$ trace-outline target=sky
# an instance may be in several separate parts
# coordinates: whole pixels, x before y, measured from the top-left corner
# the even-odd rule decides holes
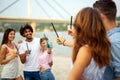
[[[87,7],[92,7],[93,3],[97,0],[0,0],[0,17],[9,17],[24,18],[30,18],[41,19],[39,18],[44,19],[68,19],[72,16],[75,17],[76,15],[82,8]],[[118,9],[117,16],[120,16],[120,0],[114,0],[117,6],[117,11]],[[16,1],[16,3],[7,9],[5,11],[4,9],[10,5],[14,2]],[[28,1],[30,1],[30,3],[31,3],[29,8],[31,9],[28,9]],[[2,10],[4,10],[3,13]],[[29,15],[28,13],[29,11]]]

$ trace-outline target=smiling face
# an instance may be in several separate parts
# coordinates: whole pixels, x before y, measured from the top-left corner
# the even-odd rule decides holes
[[[44,49],[46,49],[47,40],[43,40],[40,44],[42,49],[46,50]]]
[[[8,39],[9,41],[13,41],[15,37],[15,33],[16,32],[12,31],[8,34]]]
[[[25,36],[27,40],[31,40],[32,38],[32,31],[29,29],[25,29],[24,33],[24,37]]]

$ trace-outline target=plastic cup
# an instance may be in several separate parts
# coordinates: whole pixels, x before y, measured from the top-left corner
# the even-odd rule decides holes
[[[13,50],[11,50],[11,54],[14,55],[15,53],[15,51]]]

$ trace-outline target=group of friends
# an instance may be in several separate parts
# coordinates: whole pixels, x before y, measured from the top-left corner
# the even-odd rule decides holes
[[[22,76],[18,74],[19,72],[19,65],[18,61],[20,57],[21,62],[24,64],[24,68],[23,72],[24,76],[24,80],[46,80],[50,79],[51,80],[55,80],[54,76],[51,71],[51,69],[53,62],[52,57],[53,59],[53,53],[52,46],[50,44],[46,44],[49,42],[47,37],[44,37],[40,39],[38,38],[33,38],[32,34],[33,32],[33,30],[31,26],[27,24],[26,25],[21,27],[20,30],[21,37],[22,36],[26,38],[26,39],[20,42],[19,43],[17,47],[16,45],[13,41],[15,37],[15,30],[10,28],[6,29],[4,33],[3,38],[1,45],[0,58],[0,63],[4,66],[2,70],[1,76],[1,80],[23,80]],[[49,45],[49,47],[46,46]]]
[[[69,35],[73,36],[73,41],[67,41],[65,38],[61,37],[57,38],[57,42],[58,44],[62,44],[65,46],[73,47],[72,58],[73,67],[72,67],[70,72],[68,75],[67,80],[120,80],[120,54],[119,56],[120,50],[120,27],[117,26],[116,20],[116,16],[117,10],[115,2],[111,0],[98,0],[93,4],[93,8],[91,7],[87,7],[80,10],[76,16],[73,26],[74,26],[71,30],[70,28],[71,33]],[[24,65],[24,72],[23,70],[24,78],[26,80],[55,80],[54,76],[51,71],[51,68],[53,64],[52,55],[53,54],[52,47],[46,47],[48,40],[48,38],[44,37],[39,40],[39,38],[35,38],[32,36],[33,30],[31,26],[26,24],[27,25],[20,27],[20,32],[21,36],[25,37],[26,39],[21,42],[18,46],[20,47],[17,47],[12,41],[14,40],[15,36],[15,30],[11,29],[7,29],[4,33],[3,38],[1,45],[0,52],[0,64],[4,64],[4,66],[2,74],[1,73],[2,80],[14,80],[18,78],[18,72],[14,72],[18,70],[18,63],[17,59],[19,55],[21,61]],[[14,51],[12,51],[13,49],[16,54],[12,55]],[[62,76],[61,79],[62,80]]]

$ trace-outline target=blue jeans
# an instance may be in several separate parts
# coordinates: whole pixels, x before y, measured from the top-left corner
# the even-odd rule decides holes
[[[51,69],[48,69],[42,72],[40,72],[40,76],[41,80],[55,80],[54,76],[51,71]]]
[[[104,72],[103,79],[104,80],[114,80],[115,78],[113,70],[110,66],[107,66]]]
[[[28,71],[24,71],[24,80],[41,80],[39,75],[39,71],[34,71],[30,72]]]

